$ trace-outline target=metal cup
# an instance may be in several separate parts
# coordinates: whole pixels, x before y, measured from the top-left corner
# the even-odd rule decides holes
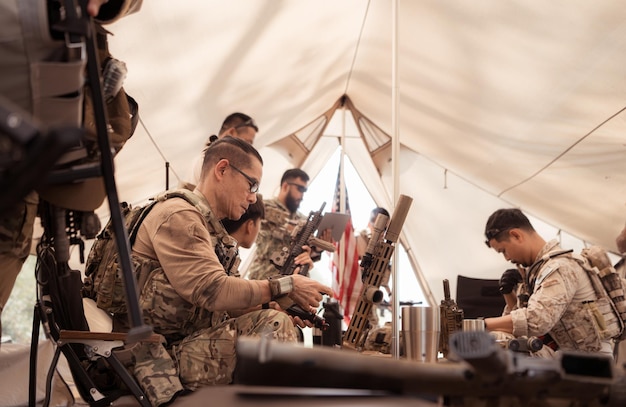
[[[485,331],[485,324],[483,319],[464,319],[463,321],[462,330],[465,331]]]
[[[438,350],[440,329],[440,317],[438,308],[411,306],[402,307],[401,319],[402,317],[402,334],[405,352],[408,360],[423,362],[436,362]]]

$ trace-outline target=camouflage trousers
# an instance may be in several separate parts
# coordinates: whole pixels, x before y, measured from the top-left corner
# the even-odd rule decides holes
[[[8,299],[23,264],[30,252],[34,223],[37,213],[37,208],[38,198],[36,192],[32,192],[10,210],[0,214],[0,315]]]
[[[290,318],[283,312],[270,309],[249,312],[237,318],[231,318],[215,326],[197,331],[185,338],[179,343],[171,347],[168,354],[163,345],[153,344],[142,344],[133,350],[134,364],[134,375],[146,393],[152,404],[156,406],[169,401],[178,392],[184,388],[192,391],[204,386],[232,383],[236,361],[236,341],[239,336],[251,336],[255,337],[268,336],[276,340],[294,342],[298,340],[297,332]]]

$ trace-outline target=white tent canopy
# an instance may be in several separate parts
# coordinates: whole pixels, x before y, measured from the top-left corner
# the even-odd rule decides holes
[[[515,206],[554,228],[544,237],[551,238],[559,230],[587,242],[615,249],[614,239],[624,225],[626,194],[625,78],[626,54],[626,8],[618,1],[430,1],[398,0],[397,41],[398,78],[399,192],[415,199],[404,228],[405,241],[436,298],[442,298],[441,279],[448,278],[454,287],[457,274],[496,279],[507,266],[503,258],[485,247],[483,233],[486,218],[497,208]],[[146,0],[141,11],[108,27],[114,34],[110,46],[112,53],[130,68],[125,88],[140,104],[141,125],[116,158],[116,179],[121,200],[140,203],[165,188],[165,162],[170,163],[171,187],[184,178],[209,135],[217,132],[224,117],[237,110],[253,116],[261,128],[255,143],[265,160],[262,194],[272,196],[283,170],[299,164],[312,175],[317,174],[338,145],[337,132],[331,123],[320,135],[317,119],[347,95],[352,106],[367,119],[366,132],[347,138],[347,153],[377,204],[392,209],[392,163],[386,134],[392,134],[392,2],[380,0],[305,1],[253,0],[188,0],[177,3],[165,0]],[[106,215],[106,205],[98,212]]]

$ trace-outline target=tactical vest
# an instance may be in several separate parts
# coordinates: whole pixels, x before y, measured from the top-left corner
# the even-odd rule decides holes
[[[198,329],[211,326],[227,317],[226,313],[214,313],[194,306],[178,296],[166,277],[159,262],[133,253],[131,257],[134,274],[140,294],[139,298],[145,321],[166,337],[169,341],[174,339],[168,335],[185,336]],[[99,307],[115,315],[116,328],[122,329],[126,326],[126,316],[127,312],[123,282],[123,274],[119,262],[112,223],[110,221],[99,235],[90,252],[85,269],[85,280],[84,295],[95,300]],[[122,204],[122,213],[129,236],[129,241],[132,247],[140,225],[154,205],[171,198],[182,198],[197,209],[205,219],[218,258],[229,275],[238,275],[237,269],[240,261],[238,254],[236,240],[226,232],[223,226],[200,197],[187,189],[179,189],[165,192],[155,197],[153,201],[144,207],[132,208],[126,204]]]
[[[548,333],[561,349],[591,352],[599,351],[602,347],[602,342],[610,339],[621,332],[620,326],[612,302],[606,297],[606,293],[599,291],[597,286],[592,279],[591,284],[596,296],[595,300],[582,301],[569,304],[560,319]],[[536,284],[542,283],[535,281],[538,275],[543,276],[542,280],[546,278],[559,267],[574,260],[591,279],[589,275],[577,259],[571,256],[570,251],[559,251],[547,253],[534,268],[532,265],[529,273],[530,283],[530,293],[534,292]],[[547,266],[551,270],[546,270]]]

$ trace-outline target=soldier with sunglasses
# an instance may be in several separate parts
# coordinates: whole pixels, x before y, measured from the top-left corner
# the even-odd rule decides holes
[[[248,279],[265,279],[275,276],[280,276],[280,272],[270,261],[270,257],[273,253],[278,252],[284,247],[288,247],[290,243],[291,231],[296,226],[297,222],[306,219],[306,216],[298,211],[301,202],[308,187],[309,175],[298,167],[284,172],[280,182],[280,190],[278,196],[272,199],[265,200],[266,215],[261,225],[261,229],[257,238],[255,256],[248,271]],[[296,264],[302,265],[307,263],[312,266],[313,261],[319,260],[321,252],[311,251],[310,247],[306,247],[304,252],[296,258]],[[324,240],[331,241],[327,235]]]

